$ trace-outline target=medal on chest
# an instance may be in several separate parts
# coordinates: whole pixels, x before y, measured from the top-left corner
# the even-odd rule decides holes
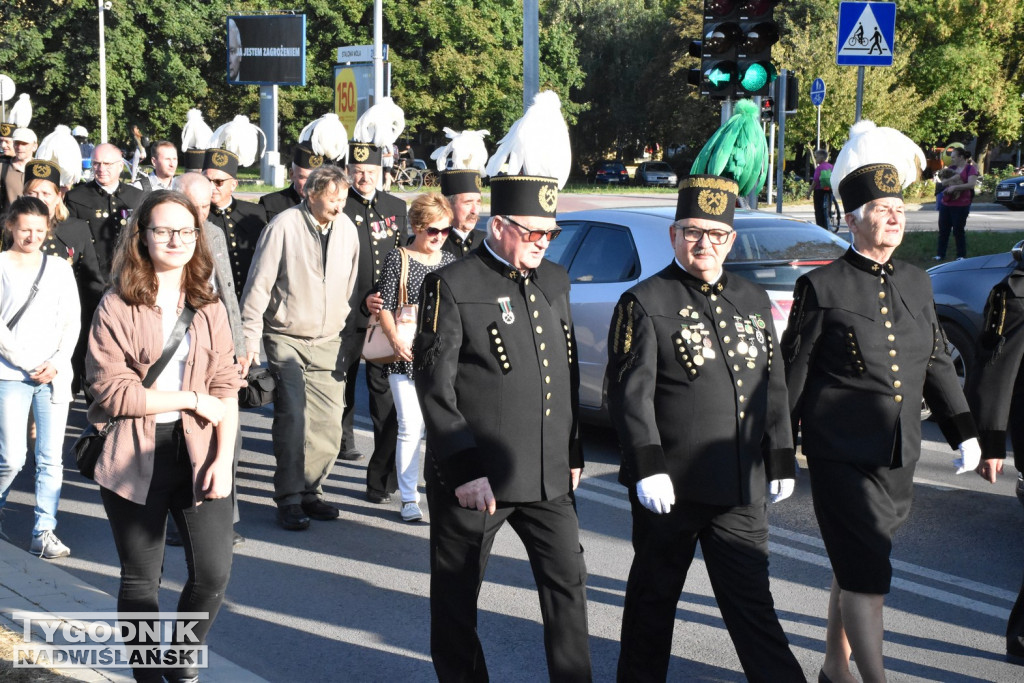
[[[502,313],[502,318],[503,322],[509,325],[513,324],[515,320],[515,316],[511,306],[510,297],[500,297],[497,301]]]

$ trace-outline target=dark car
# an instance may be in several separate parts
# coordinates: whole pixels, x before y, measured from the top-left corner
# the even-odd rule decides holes
[[[995,195],[995,202],[999,204],[1003,205],[1012,210],[1019,210],[1024,209],[1024,176],[1011,178],[1000,181],[996,188]]]
[[[562,265],[568,270],[571,286],[570,294],[580,367],[580,403],[587,417],[602,420],[606,417],[604,375],[607,358],[607,335],[614,307],[623,291],[667,266],[674,256],[668,229],[674,219],[675,206],[662,207],[588,210],[563,214],[557,218],[563,234],[548,247],[546,258]],[[727,270],[762,285],[770,294],[774,326],[779,336],[787,323],[796,280],[801,275],[842,255],[849,246],[845,241],[811,223],[773,213],[737,210],[734,225],[738,237],[724,266]]]
[[[679,181],[676,173],[669,164],[662,162],[642,162],[638,166],[634,175],[634,184],[640,186],[660,186],[675,187]]]
[[[591,174],[592,180],[595,184],[602,183],[614,183],[627,184],[629,179],[628,173],[623,163],[612,161],[601,161],[596,164]]]
[[[963,380],[972,370],[975,362],[976,344],[982,328],[984,307],[992,287],[1009,274],[1020,262],[1024,245],[1023,241],[1018,243],[1008,252],[970,258],[941,264],[928,269],[933,288],[936,307],[940,322],[949,342],[951,354],[959,374]]]

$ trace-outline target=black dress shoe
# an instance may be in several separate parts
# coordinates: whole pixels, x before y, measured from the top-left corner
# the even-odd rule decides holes
[[[280,525],[287,530],[304,530],[308,528],[310,523],[310,519],[304,512],[301,506],[297,504],[292,504],[279,507],[277,511],[277,518]]]
[[[391,498],[388,493],[370,489],[366,489],[366,499],[370,502],[376,504],[387,504],[391,502]]]
[[[321,521],[330,521],[336,519],[340,516],[340,510],[336,507],[326,503],[322,499],[318,499],[308,502],[303,502],[301,505],[302,511],[310,518]]]
[[[354,449],[345,449],[339,453],[338,458],[344,461],[348,461],[352,462],[361,460],[364,456],[361,452],[353,448]]]
[[[177,529],[170,523],[167,528],[165,541],[166,545],[177,547],[183,546],[183,542]]]
[[[237,532],[234,532],[232,542],[233,547],[236,547],[244,543],[245,543],[246,538]]]

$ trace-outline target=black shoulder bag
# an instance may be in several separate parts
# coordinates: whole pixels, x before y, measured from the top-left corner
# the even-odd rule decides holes
[[[104,445],[107,436],[115,422],[122,418],[112,418],[99,430],[92,424],[88,425],[72,446],[79,471],[86,478],[93,479],[95,467]],[[159,359],[151,366],[142,382],[142,387],[150,388],[165,367],[180,344],[196,312],[190,305],[186,304],[173,329]]]
[[[47,258],[44,253],[40,268],[34,281],[26,301],[5,325],[11,330],[16,326],[29,306],[36,296],[38,292],[40,283],[46,267]]]

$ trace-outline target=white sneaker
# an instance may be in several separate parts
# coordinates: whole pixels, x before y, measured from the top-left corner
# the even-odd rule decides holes
[[[414,522],[422,520],[422,511],[416,502],[404,502],[402,507],[401,514],[403,521],[410,522]]]
[[[30,547],[31,553],[39,556],[44,559],[54,559],[70,556],[70,549],[58,539],[52,531],[47,530],[36,536],[34,536]]]

